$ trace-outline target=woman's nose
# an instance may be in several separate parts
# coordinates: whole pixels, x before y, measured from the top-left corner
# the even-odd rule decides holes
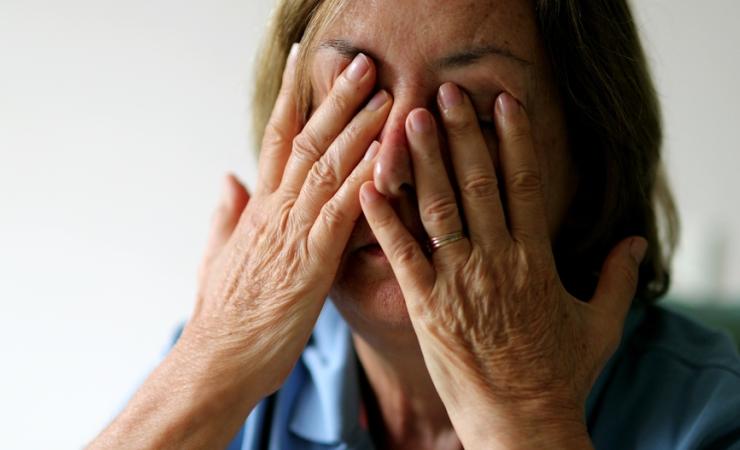
[[[381,134],[381,147],[375,169],[374,178],[376,189],[386,197],[395,198],[401,197],[407,189],[414,187],[414,181],[411,162],[405,130],[405,123],[407,115],[413,110],[414,106],[400,104],[397,100]]]

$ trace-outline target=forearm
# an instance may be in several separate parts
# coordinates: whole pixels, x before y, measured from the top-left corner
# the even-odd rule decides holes
[[[118,448],[156,449],[163,448],[192,449],[199,448],[224,448],[229,443],[259,399],[259,395],[247,391],[242,375],[220,363],[215,357],[200,359],[196,353],[176,347],[150,376],[118,417],[89,445],[89,449]]]

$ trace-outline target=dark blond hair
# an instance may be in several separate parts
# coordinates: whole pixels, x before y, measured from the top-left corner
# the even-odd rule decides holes
[[[562,101],[572,155],[578,171],[579,186],[574,200],[553,246],[561,280],[570,293],[579,298],[588,300],[593,294],[604,259],[615,244],[626,236],[637,235],[647,237],[650,246],[640,271],[640,278],[636,297],[638,301],[654,301],[668,291],[670,280],[670,262],[678,237],[678,218],[661,163],[662,129],[660,107],[630,8],[625,0],[534,0],[539,28]],[[336,15],[343,0],[279,0],[258,62],[253,115],[254,134],[258,146],[279,90],[286,57],[293,42],[312,43],[316,34]],[[305,58],[310,46],[302,45],[299,63],[298,84],[306,86]],[[300,115],[307,115],[308,101],[302,97]]]

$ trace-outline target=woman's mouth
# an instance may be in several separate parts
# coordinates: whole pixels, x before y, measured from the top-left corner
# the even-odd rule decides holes
[[[381,258],[385,259],[386,258],[385,254],[382,249],[378,243],[374,243],[372,244],[366,245],[358,249],[357,252],[363,255],[370,257],[377,258]]]

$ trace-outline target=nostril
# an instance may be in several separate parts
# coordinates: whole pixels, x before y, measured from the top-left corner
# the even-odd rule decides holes
[[[379,157],[376,163],[374,178],[375,185],[379,192],[388,197],[396,198],[405,195],[409,189],[413,189],[414,183],[412,168],[404,133],[390,132],[383,139]]]

